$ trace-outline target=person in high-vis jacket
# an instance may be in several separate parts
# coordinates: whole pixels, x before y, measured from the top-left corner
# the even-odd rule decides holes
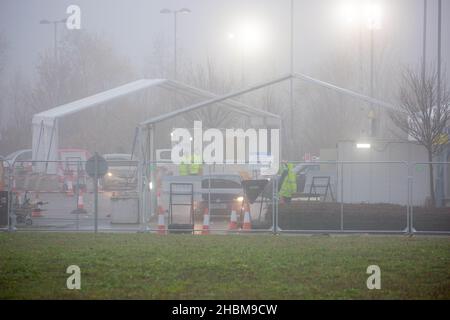
[[[181,176],[185,176],[189,175],[189,164],[190,162],[188,158],[190,158],[187,156],[183,156],[179,165],[179,175]]]
[[[294,171],[294,167],[292,163],[283,163],[281,168],[281,175],[280,180],[281,186],[279,192],[279,196],[282,197],[282,201],[286,203],[290,203],[292,196],[297,190],[297,188],[296,175]]]
[[[194,175],[200,175],[202,171],[201,157],[194,155],[192,161],[190,156],[187,155],[183,157],[179,166],[179,175],[181,176]]]
[[[192,164],[191,162],[190,169],[190,175],[200,175],[202,171],[202,165],[201,163],[202,159],[198,155],[194,154]]]

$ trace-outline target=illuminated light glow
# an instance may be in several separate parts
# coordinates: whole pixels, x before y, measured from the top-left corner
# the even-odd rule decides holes
[[[227,33],[226,36],[228,40],[236,41],[240,49],[246,51],[244,52],[250,53],[264,49],[264,48],[267,43],[268,39],[267,40],[268,35],[267,31],[262,23],[256,19],[246,18],[248,19],[243,19],[239,22],[233,23],[233,25]]]
[[[230,32],[227,34],[228,39],[233,40],[237,37],[236,36],[234,33]]]
[[[371,30],[376,30],[381,29],[382,11],[380,5],[372,3],[373,4],[368,4],[365,8],[364,12],[365,14],[365,19],[367,23],[367,27]]]
[[[245,22],[241,27],[243,45],[247,47],[247,49],[259,49],[261,48],[263,44],[264,38],[263,32],[261,26],[254,22]]]
[[[153,183],[151,182],[149,182],[149,189],[152,190],[153,190]]]
[[[340,7],[339,12],[339,14],[342,21],[347,24],[352,24],[356,21],[357,17],[357,13],[354,5],[348,4],[344,4]]]
[[[110,172],[108,172],[107,175],[108,177],[112,177],[112,173]]]
[[[243,196],[240,196],[236,198],[236,201],[241,202],[245,199],[244,198]]]
[[[358,149],[369,149],[371,148],[371,144],[367,143],[357,143],[356,146]]]

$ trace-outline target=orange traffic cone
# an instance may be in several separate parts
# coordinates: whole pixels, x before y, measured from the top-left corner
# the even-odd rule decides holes
[[[22,206],[23,202],[22,199],[23,201],[22,197],[22,193],[19,191],[20,192],[16,192],[16,198],[18,206]]]
[[[14,192],[12,193],[17,192],[16,184],[16,180],[14,176],[12,183],[12,186],[11,191]]]
[[[78,193],[76,209],[71,212],[73,214],[86,214],[87,212],[85,209],[84,204],[84,200],[83,193],[80,188],[78,191]],[[111,216],[108,213],[107,217]]]
[[[67,188],[66,195],[69,196],[74,196],[73,184],[72,181],[72,176],[68,176],[67,183]]]
[[[164,235],[165,233],[166,235],[166,228],[165,223],[164,210],[160,210],[163,208],[159,208],[158,219],[158,234]]]
[[[42,210],[39,203],[40,201],[39,197],[39,193],[36,193],[35,200],[34,199],[35,205],[32,210],[31,216],[34,217],[42,217]]]
[[[206,235],[210,233],[209,227],[210,221],[209,211],[208,208],[205,208],[204,213],[203,226],[202,231],[202,235]]]
[[[83,197],[83,193],[80,189],[78,197],[77,209],[82,210],[84,210],[84,202]]]
[[[78,194],[78,200],[77,209],[82,210],[84,210],[84,204],[83,193],[80,189],[80,192]]]
[[[237,219],[237,215],[235,210],[232,210],[231,212],[231,216],[229,225],[228,230],[230,231],[239,229],[238,228]]]
[[[245,211],[243,227],[243,231],[251,231],[252,228],[251,223],[251,218],[250,214],[248,210]]]

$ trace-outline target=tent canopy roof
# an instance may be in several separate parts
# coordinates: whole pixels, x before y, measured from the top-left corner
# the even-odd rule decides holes
[[[165,79],[141,79],[91,96],[78,100],[38,113],[33,116],[33,124],[40,125],[43,121],[45,125],[53,126],[55,120],[107,102],[153,87],[160,87],[172,90],[176,90],[177,92],[197,97],[213,99],[217,96],[207,91],[186,85],[182,83]],[[270,117],[275,118],[279,118],[279,116],[266,111],[251,107],[243,103],[229,99],[226,101],[221,100],[225,106],[239,113],[247,115]],[[166,117],[163,113],[162,117]]]
[[[216,103],[222,103],[234,110],[240,113],[247,115],[258,116],[268,118],[274,118],[281,121],[281,116],[263,110],[257,109],[231,99],[253,91],[275,84],[282,82],[291,78],[291,75],[287,75],[282,77],[255,85],[242,90],[223,95],[215,95],[205,91],[195,88],[180,84],[180,83],[171,81],[172,84],[187,92],[193,93],[205,97],[209,97],[209,99],[205,101],[193,104],[189,106],[164,114],[148,119],[140,123],[140,126],[144,127],[158,123],[178,116],[185,113],[209,106]]]
[[[390,104],[368,96],[321,81],[299,73],[291,74],[228,94],[219,96],[207,91],[203,90],[175,81],[164,79],[142,79],[78,100],[44,111],[33,116],[33,124],[41,124],[42,122],[46,125],[52,126],[55,120],[72,114],[107,102],[122,97],[153,87],[158,86],[171,90],[176,90],[182,93],[199,97],[207,98],[208,100],[185,107],[175,111],[160,115],[143,122],[139,125],[144,126],[162,121],[193,110],[208,106],[215,103],[220,103],[235,111],[248,116],[256,116],[280,119],[280,116],[263,110],[252,107],[232,99],[246,93],[277,83],[294,78],[303,80],[353,97],[379,106],[383,108],[393,110],[398,112],[399,110]]]
[[[42,121],[52,123],[55,119],[60,118],[109,101],[155,86],[163,84],[168,81],[164,79],[141,79],[97,94],[78,100],[44,111],[33,116],[33,123],[38,124]]]

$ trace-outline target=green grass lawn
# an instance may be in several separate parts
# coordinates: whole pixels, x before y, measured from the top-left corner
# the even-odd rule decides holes
[[[406,299],[424,298],[429,299],[450,298],[450,237],[360,236],[274,236],[270,235],[238,236],[200,236],[182,235],[160,236],[148,234],[99,234],[53,233],[0,233],[0,299],[73,299],[123,298],[164,299],[371,299],[399,298]],[[371,264],[380,265],[382,290],[368,290],[366,286],[366,268]],[[81,268],[81,290],[66,290],[66,267],[74,264]]]

